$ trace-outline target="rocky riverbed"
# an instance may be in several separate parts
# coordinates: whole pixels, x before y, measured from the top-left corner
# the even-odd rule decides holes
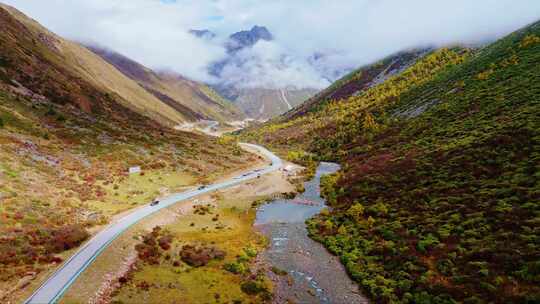
[[[358,285],[349,278],[344,268],[337,258],[329,253],[322,245],[309,238],[305,224],[305,220],[318,213],[325,207],[325,201],[320,195],[320,179],[322,175],[333,173],[339,170],[339,165],[330,163],[320,163],[315,176],[311,181],[305,183],[305,192],[290,200],[279,199],[262,206],[258,211],[255,227],[269,238],[271,243],[268,249],[260,255],[260,262],[269,268],[274,267],[274,272],[270,271],[269,275],[275,283],[275,294],[274,303],[331,303],[338,304],[369,303],[358,290]]]

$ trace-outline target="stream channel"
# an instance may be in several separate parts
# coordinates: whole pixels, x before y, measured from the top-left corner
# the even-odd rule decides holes
[[[287,275],[277,275],[269,271],[269,275],[275,283],[275,294],[274,303],[307,303],[340,304],[369,303],[359,292],[358,285],[349,278],[339,259],[328,252],[323,245],[309,238],[305,222],[309,218],[317,214],[326,207],[325,201],[320,194],[320,180],[322,175],[338,172],[340,166],[333,163],[321,162],[318,167],[314,178],[304,184],[306,191],[292,199],[277,199],[262,206],[258,209],[255,227],[265,235],[270,241],[270,247],[260,255],[261,262],[265,265],[273,266],[288,273]]]

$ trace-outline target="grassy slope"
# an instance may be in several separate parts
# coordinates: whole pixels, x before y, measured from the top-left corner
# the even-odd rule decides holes
[[[205,84],[199,83],[198,86],[200,91],[209,98],[215,103],[219,105],[219,109],[217,110],[219,113],[224,112],[220,115],[226,115],[229,121],[233,120],[241,120],[245,119],[245,112],[244,114],[240,108],[229,100],[219,94],[219,93],[209,86]]]
[[[252,131],[246,136],[279,146],[298,141],[298,147],[317,153],[320,158],[340,160],[345,166],[339,175],[326,179],[325,192],[335,211],[320,216],[309,223],[312,235],[340,257],[354,279],[358,281],[368,295],[379,302],[434,303],[464,302],[469,303],[532,303],[540,300],[540,249],[538,243],[540,144],[540,25],[536,24],[499,41],[471,56],[462,63],[435,70],[427,69],[414,76],[406,72],[359,96],[340,103],[331,103],[316,113],[279,124],[265,126],[262,131]],[[463,58],[447,52],[443,56],[427,58],[417,64],[438,65],[442,62],[460,62]],[[315,129],[313,133],[283,136],[290,128]]]
[[[232,144],[219,144],[213,140],[202,136],[156,128],[138,122],[122,125],[104,117],[86,120],[82,112],[69,112],[49,104],[37,105],[24,99],[0,92],[0,142],[2,146],[0,153],[0,234],[0,267],[2,275],[1,291],[26,273],[46,270],[55,259],[55,255],[72,246],[76,246],[83,236],[77,237],[78,233],[99,224],[106,223],[110,217],[118,213],[145,203],[161,194],[160,190],[183,191],[182,187],[208,181],[208,176],[220,175],[249,163],[251,156],[241,153]],[[142,166],[145,175],[127,175],[127,168],[136,165]],[[146,129],[143,135],[139,129]]]
[[[125,106],[166,125],[173,125],[188,120],[187,115],[178,111],[171,106],[166,104],[145,90],[135,82],[126,77],[115,68],[105,62],[99,57],[80,45],[69,41],[62,41],[61,47],[65,56],[69,61],[71,65],[75,67],[78,73],[97,87],[118,95],[120,100]]]
[[[216,120],[222,122],[237,120],[241,120],[245,117],[242,111],[229,101],[225,99],[212,89],[206,85],[189,80],[177,75],[171,75],[167,76],[162,74],[157,79],[151,86],[161,88],[160,91],[185,104],[196,112],[202,114],[205,119]]]
[[[42,273],[55,266],[59,254],[80,244],[87,236],[86,229],[106,223],[112,215],[147,202],[165,188],[171,191],[181,190],[184,186],[206,181],[208,177],[238,169],[254,160],[252,156],[241,151],[234,142],[222,143],[204,136],[170,130],[123,105],[122,99],[95,86],[65,65],[54,43],[49,36],[37,36],[31,30],[0,7],[0,143],[0,300],[9,302],[9,291],[22,277]],[[127,175],[127,169],[134,165],[142,166],[144,175]],[[18,82],[26,88],[16,88]]]
[[[89,47],[90,50],[114,66],[128,77],[138,83],[149,92],[165,103],[169,105],[185,116],[186,120],[193,121],[201,119],[216,120],[222,122],[244,119],[244,117],[241,111],[210,88],[204,84],[189,80],[176,74],[157,73],[126,57],[113,51],[102,49],[98,47]]]
[[[35,40],[42,42],[44,47],[39,51],[71,74],[87,82],[96,88],[104,92],[108,92],[114,96],[116,100],[120,102],[125,106],[139,113],[161,122],[165,125],[172,125],[187,120],[187,117],[170,106],[164,103],[141,87],[134,81],[124,75],[114,67],[81,45],[64,39],[52,33],[14,8],[2,4],[0,8],[8,12],[22,24]],[[4,48],[18,48],[6,44]],[[4,34],[9,35],[8,31]]]

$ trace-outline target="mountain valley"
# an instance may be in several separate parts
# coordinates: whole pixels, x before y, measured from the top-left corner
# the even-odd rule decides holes
[[[532,1],[495,3],[479,2],[391,3],[292,2],[210,1],[54,1],[50,3],[3,0],[0,6],[0,303],[118,303],[226,303],[319,304],[380,303],[437,304],[540,303],[540,20],[540,6]],[[390,17],[380,24],[382,12]]]

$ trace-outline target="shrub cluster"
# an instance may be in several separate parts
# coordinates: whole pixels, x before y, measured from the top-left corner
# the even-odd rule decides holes
[[[226,254],[225,252],[214,247],[198,246],[188,245],[184,245],[180,252],[180,256],[183,262],[191,266],[195,267],[199,267],[207,265],[210,261],[215,259],[219,260],[223,260]]]
[[[147,263],[152,264],[159,264],[163,253],[171,248],[171,244],[173,240],[173,236],[168,231],[164,231],[160,226],[155,226],[151,232],[143,236],[142,243],[136,245],[135,248],[138,254],[139,259]]]

